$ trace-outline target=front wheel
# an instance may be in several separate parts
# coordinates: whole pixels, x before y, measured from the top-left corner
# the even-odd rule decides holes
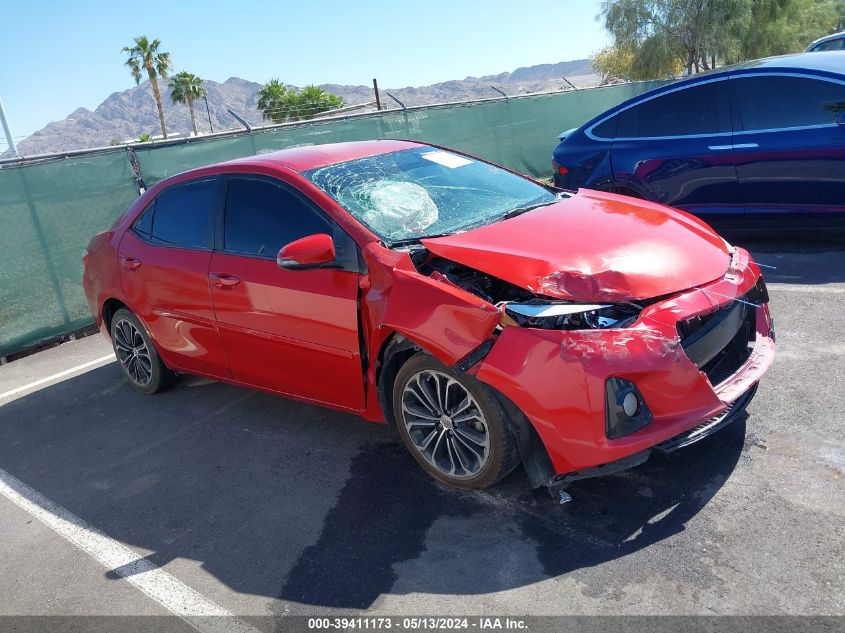
[[[164,365],[146,331],[136,316],[126,309],[120,309],[114,315],[111,326],[111,337],[115,353],[124,375],[136,391],[150,395],[166,389],[175,381],[175,374]]]
[[[394,384],[393,397],[394,416],[402,440],[416,461],[431,475],[442,482],[458,488],[475,489],[491,486],[512,471],[519,462],[517,443],[512,426],[500,404],[490,389],[472,377],[441,364],[432,357],[421,353],[411,358],[399,371]]]

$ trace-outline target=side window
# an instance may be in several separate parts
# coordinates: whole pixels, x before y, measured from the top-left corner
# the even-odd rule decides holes
[[[845,109],[845,84],[803,77],[785,76],[760,76],[743,77],[732,80],[738,111],[740,129],[748,131],[798,127],[833,123],[837,113]]]
[[[151,236],[152,227],[155,208],[155,202],[154,202],[148,206],[134,224],[133,229],[136,233],[145,239],[149,240]]]
[[[317,233],[333,233],[332,226],[302,199],[285,188],[269,181],[256,179],[234,178],[228,184],[224,222],[224,250],[231,252],[275,258],[282,246],[297,239]]]
[[[592,134],[598,138],[609,139],[615,138],[617,134],[617,125],[619,116],[614,116],[596,126],[592,130]]]
[[[620,113],[617,138],[632,138],[703,135],[730,131],[729,115],[726,106],[727,100],[720,95],[721,91],[727,89],[727,81],[716,81],[665,94],[636,105]]]
[[[820,43],[812,49],[812,52],[817,52],[838,50],[842,50],[845,43],[845,38],[839,38]]]
[[[157,197],[154,208],[148,209],[138,223],[146,223],[146,216],[151,215],[152,225],[149,233],[151,242],[172,246],[191,248],[208,248],[210,244],[210,220],[216,181],[211,179],[178,185],[166,190]]]

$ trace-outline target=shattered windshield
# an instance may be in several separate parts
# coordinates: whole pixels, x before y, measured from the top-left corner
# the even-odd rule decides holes
[[[358,220],[380,237],[390,242],[408,241],[428,236],[449,234],[490,223],[513,211],[554,202],[558,196],[540,185],[492,165],[433,147],[419,147],[335,164],[304,172],[304,176],[330,196]]]

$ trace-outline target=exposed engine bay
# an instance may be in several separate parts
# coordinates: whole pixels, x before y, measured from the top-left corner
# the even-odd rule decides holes
[[[582,303],[568,302],[544,297],[490,275],[453,261],[433,255],[421,247],[411,252],[412,260],[421,274],[453,284],[504,310],[511,324],[534,328],[562,330],[620,328],[632,325],[648,302]]]

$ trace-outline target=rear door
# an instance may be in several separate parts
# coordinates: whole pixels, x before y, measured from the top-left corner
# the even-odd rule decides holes
[[[217,178],[207,178],[174,185],[161,192],[148,206],[122,238],[119,248],[122,285],[129,305],[146,325],[161,355],[170,366],[189,372],[207,374],[217,377],[230,377],[228,365],[214,318],[208,280],[208,270],[213,242],[213,211],[218,183]]]
[[[845,212],[845,127],[836,124],[835,118],[845,110],[845,81],[809,75],[758,73],[736,75],[731,81],[734,97],[735,149],[740,187],[749,222],[769,229],[826,227],[834,220],[834,214]],[[750,214],[766,216],[763,222]]]
[[[363,375],[358,326],[358,288],[357,245],[331,219],[295,188],[276,179],[262,176],[234,175],[228,178],[225,207],[221,212],[216,249],[212,257],[210,272],[214,310],[234,378],[250,384],[290,395],[359,411],[364,405]],[[277,267],[276,256],[281,247],[292,241],[316,233],[327,233],[333,236],[337,255],[335,267],[303,270],[287,270]]]
[[[729,86],[726,78],[692,85],[661,94],[633,105],[620,112],[611,152],[615,182],[623,186],[629,186],[651,200],[688,211],[708,221],[723,222],[743,212],[733,155]]]

